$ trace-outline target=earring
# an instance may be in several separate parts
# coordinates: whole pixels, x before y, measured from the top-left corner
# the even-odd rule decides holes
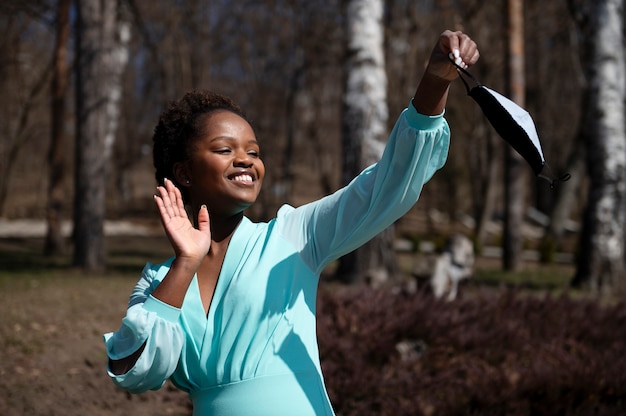
[[[187,179],[185,182],[187,185],[190,184],[190,181]]]

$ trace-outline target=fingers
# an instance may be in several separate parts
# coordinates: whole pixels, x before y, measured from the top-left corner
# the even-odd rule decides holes
[[[180,191],[171,181],[167,180],[167,184],[171,187],[174,192],[175,196],[175,203],[178,213],[183,215],[187,218],[187,215],[184,204],[182,194]]]
[[[458,77],[457,67],[465,69],[469,66],[475,64],[479,58],[478,48],[475,42],[466,34],[462,32],[446,30],[440,36],[431,54],[426,71],[430,76],[450,82]],[[452,65],[451,59],[456,65]]]
[[[198,229],[203,232],[210,231],[210,220],[208,211],[207,206],[203,204],[200,209],[198,215]]]
[[[465,33],[458,31],[454,32],[447,30],[440,36],[439,46],[445,54],[449,55],[452,60],[458,65],[464,68],[474,64],[478,61],[480,55],[476,43]]]
[[[166,179],[164,181],[164,186],[158,186],[157,190],[159,194],[154,196],[158,209],[163,220],[179,217],[187,217],[181,193],[170,180]]]
[[[454,49],[452,53],[451,51],[448,56],[449,56],[450,60],[452,61],[459,67],[466,69],[468,66],[463,60],[460,56],[459,49]]]

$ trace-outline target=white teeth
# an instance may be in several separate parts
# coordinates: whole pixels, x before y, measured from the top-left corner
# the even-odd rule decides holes
[[[241,182],[252,182],[252,178],[251,175],[245,174],[241,175],[239,175],[234,177],[233,180]]]

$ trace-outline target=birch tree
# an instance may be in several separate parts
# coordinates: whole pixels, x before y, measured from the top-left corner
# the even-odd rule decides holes
[[[383,4],[382,0],[348,0],[345,12],[347,29],[346,34],[347,43],[345,72],[345,88],[343,104],[342,136],[343,150],[342,180],[345,185],[351,180],[364,168],[379,160],[382,154],[387,136],[388,109],[387,104],[387,82],[384,57]],[[342,258],[337,271],[337,278],[347,282],[355,282],[364,278],[377,282],[385,281],[396,271],[395,259],[392,246],[393,238],[393,228],[388,228],[364,246]]]
[[[583,135],[585,139],[590,186],[585,214],[576,274],[573,281],[573,285],[587,288],[600,293],[606,294],[625,289],[625,265],[624,261],[626,213],[626,155],[625,106],[626,89],[624,45],[623,0],[598,0],[593,2],[570,0],[569,4],[577,23],[583,50],[581,55],[587,83],[586,100],[587,106],[583,116]]]
[[[122,95],[121,78],[127,59],[127,46],[130,35],[130,26],[127,21],[117,18],[124,15],[117,1],[81,0],[77,2],[77,34],[76,105],[77,109],[74,226],[74,264],[89,271],[103,271],[106,265],[106,251],[104,231],[104,223],[107,203],[106,192],[110,161],[119,119],[119,106]]]

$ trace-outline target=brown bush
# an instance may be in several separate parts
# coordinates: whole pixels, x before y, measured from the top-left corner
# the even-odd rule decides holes
[[[399,294],[364,287],[327,290],[323,286],[319,299],[318,325],[322,363],[329,394],[338,415],[609,415],[626,414],[626,333],[626,310],[623,303],[603,307],[593,300],[575,300],[565,295],[559,297],[523,295],[515,290],[487,291],[450,303],[437,300],[425,293]],[[403,355],[397,349],[405,346]]]

